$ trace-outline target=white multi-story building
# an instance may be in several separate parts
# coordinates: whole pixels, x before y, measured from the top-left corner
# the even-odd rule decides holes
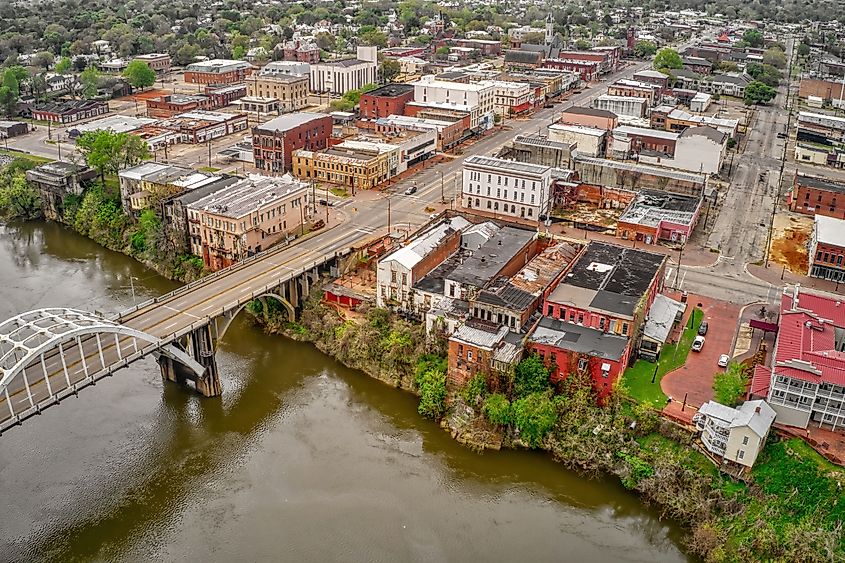
[[[604,155],[607,141],[607,131],[598,128],[573,125],[556,124],[548,125],[549,136],[549,140],[576,146],[577,152],[582,155],[595,157]]]
[[[648,106],[648,101],[644,98],[628,96],[614,96],[605,94],[597,97],[593,102],[593,108],[610,111],[618,115],[623,115],[641,118],[645,116],[646,110]]]
[[[426,75],[418,81],[412,83],[414,87],[414,101],[426,104],[447,104],[471,108],[471,129],[486,129],[492,126],[494,110],[495,87],[488,83],[462,83],[438,80],[432,75]]]
[[[378,61],[377,56],[377,47],[371,46],[358,46],[357,51],[357,58],[332,61],[324,61],[312,64],[310,68],[310,87],[313,92],[329,92],[337,95],[341,95],[351,90],[359,89],[368,84],[373,84],[377,82]]]
[[[551,197],[551,167],[474,155],[464,159],[463,172],[462,205],[468,209],[475,209],[501,215],[537,220],[548,214]]]
[[[748,467],[752,467],[766,441],[771,426],[777,414],[764,400],[753,400],[745,402],[736,409],[710,400],[702,406],[693,418],[697,429],[701,434],[701,441],[710,452],[728,461]]]
[[[493,106],[495,114],[506,117],[523,113],[530,109],[534,100],[534,97],[531,86],[527,83],[494,80],[481,82],[480,84],[488,84],[493,86],[494,90],[493,94],[494,98]]]

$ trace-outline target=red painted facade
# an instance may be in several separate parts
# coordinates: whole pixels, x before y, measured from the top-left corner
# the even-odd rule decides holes
[[[405,88],[404,85],[389,85],[362,95],[359,104],[361,119],[376,119],[386,117],[390,115],[404,115],[406,104],[410,101],[414,101],[414,92],[413,88]]]
[[[789,197],[788,203],[790,210],[810,215],[822,215],[845,220],[845,185],[834,185],[826,186],[822,183],[814,183],[811,179],[796,175],[793,190]]]
[[[632,346],[630,342],[623,356],[617,361],[600,358],[563,349],[550,345],[531,342],[530,349],[539,355],[549,370],[551,382],[556,384],[564,380],[567,375],[582,369],[589,373],[593,383],[593,388],[600,402],[610,394],[628,363]],[[611,370],[605,371],[601,370],[603,365],[609,365]]]

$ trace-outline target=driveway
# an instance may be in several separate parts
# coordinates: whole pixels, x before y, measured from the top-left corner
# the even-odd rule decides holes
[[[739,305],[694,294],[689,294],[688,299],[689,307],[684,319],[685,323],[695,304],[700,304],[709,327],[704,346],[701,352],[690,351],[685,365],[665,375],[661,381],[661,388],[666,395],[672,398],[673,403],[677,403],[676,408],[667,407],[677,416],[686,394],[687,406],[699,407],[705,402],[713,398],[713,380],[716,373],[725,369],[717,367],[718,358],[722,354],[731,354],[734,337],[740,312]],[[686,407],[685,412],[690,419],[695,411]]]

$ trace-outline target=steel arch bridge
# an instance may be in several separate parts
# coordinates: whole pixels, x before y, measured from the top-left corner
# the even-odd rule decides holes
[[[206,369],[187,353],[170,343],[96,314],[68,308],[47,308],[27,312],[0,323],[0,392],[9,412],[0,426],[0,431],[15,424],[70,395],[75,395],[78,390],[146,355],[165,356],[187,367],[200,376]]]

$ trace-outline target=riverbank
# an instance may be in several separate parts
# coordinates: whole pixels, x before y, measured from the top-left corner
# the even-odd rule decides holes
[[[419,414],[442,421],[441,426],[460,442],[474,448],[532,448],[548,452],[562,465],[591,477],[610,474],[666,516],[687,527],[686,545],[690,552],[708,561],[836,561],[845,557],[841,524],[845,517],[845,498],[840,494],[845,472],[825,465],[795,444],[771,438],[747,482],[737,481],[721,473],[694,445],[690,432],[661,417],[649,406],[636,404],[617,393],[602,407],[597,407],[588,381],[572,375],[562,385],[552,389],[538,361],[525,360],[492,393],[482,378],[475,377],[464,389],[446,390],[445,339],[425,335],[423,327],[373,307],[344,317],[317,297],[307,302],[299,322],[286,322],[273,310],[252,310],[267,331],[310,343],[345,365],[420,397]]]

